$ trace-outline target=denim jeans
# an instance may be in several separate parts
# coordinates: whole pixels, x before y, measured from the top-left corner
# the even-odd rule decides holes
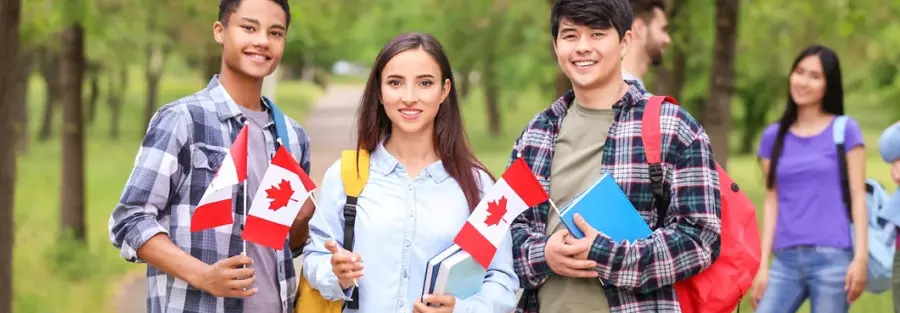
[[[849,312],[849,304],[847,300],[847,294],[844,289],[847,271],[853,257],[852,249],[843,249],[819,246],[805,246],[790,248],[776,252],[774,261],[770,268],[767,286],[756,313],[795,313],[806,299],[810,300],[811,313],[839,312],[844,313]]]

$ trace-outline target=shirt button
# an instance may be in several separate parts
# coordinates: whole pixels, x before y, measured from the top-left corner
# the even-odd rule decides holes
[[[411,245],[411,241],[407,240],[405,242],[405,246],[408,247],[412,246]]]
[[[404,303],[401,299],[398,304],[398,308],[402,308],[404,305]]]
[[[403,277],[406,278],[408,277],[408,275],[406,271],[404,269],[403,273]]]

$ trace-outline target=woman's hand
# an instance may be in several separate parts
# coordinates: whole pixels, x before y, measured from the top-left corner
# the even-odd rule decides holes
[[[847,273],[845,285],[845,290],[847,293],[847,300],[849,304],[859,298],[863,291],[867,280],[867,260],[864,258],[854,258],[849,267]]]
[[[357,280],[363,275],[363,266],[361,256],[357,253],[352,253],[339,247],[335,241],[330,240],[326,242],[325,246],[332,254],[331,260],[332,270],[339,280],[340,288],[346,289],[357,284]]]
[[[752,298],[751,305],[754,311],[756,310],[766,290],[769,275],[768,268],[760,268],[756,276],[753,281],[751,289],[751,294]]]
[[[452,313],[456,303],[456,298],[451,295],[442,296],[432,295],[426,295],[414,304],[413,311],[415,313]],[[438,305],[435,307],[427,306],[425,303],[426,302],[432,305]]]

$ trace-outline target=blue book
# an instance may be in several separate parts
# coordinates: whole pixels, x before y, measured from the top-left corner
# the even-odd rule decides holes
[[[422,295],[432,294],[439,295],[452,295],[460,299],[468,298],[478,292],[482,287],[486,271],[472,256],[457,245],[455,243],[431,259],[427,264]]]
[[[649,238],[651,230],[624,193],[616,183],[611,175],[605,173],[593,184],[579,194],[561,208],[559,214],[561,219],[571,234],[576,238],[580,239],[584,237],[583,233],[574,223],[573,218],[575,213],[579,213],[590,225],[616,242],[621,242],[625,240],[631,242],[643,238]]]

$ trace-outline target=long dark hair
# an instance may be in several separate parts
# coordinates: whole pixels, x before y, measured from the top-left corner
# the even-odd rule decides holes
[[[826,89],[821,104],[823,112],[835,115],[844,115],[844,100],[842,82],[842,78],[839,60],[836,53],[831,49],[821,45],[812,45],[801,52],[795,59],[791,69],[791,74],[795,70],[801,60],[809,56],[813,55],[817,56],[822,64],[826,82]],[[772,189],[775,185],[775,174],[778,160],[782,154],[785,137],[789,129],[797,120],[798,108],[796,103],[790,93],[790,89],[788,87],[787,104],[783,113],[779,121],[779,126],[775,141],[772,149],[770,167],[766,179],[766,185],[767,189]]]
[[[358,141],[357,148],[372,151],[385,139],[391,135],[392,123],[380,102],[381,80],[382,71],[388,62],[397,54],[412,49],[421,49],[430,54],[440,67],[442,76],[440,80],[442,87],[449,78],[451,85],[448,97],[441,104],[435,117],[434,140],[435,148],[446,171],[458,183],[466,198],[470,212],[480,201],[480,181],[475,170],[481,170],[494,178],[482,163],[478,161],[470,147],[462,121],[460,107],[451,66],[442,46],[432,35],[421,33],[404,33],[393,38],[384,46],[377,56],[365,87],[358,113]]]

